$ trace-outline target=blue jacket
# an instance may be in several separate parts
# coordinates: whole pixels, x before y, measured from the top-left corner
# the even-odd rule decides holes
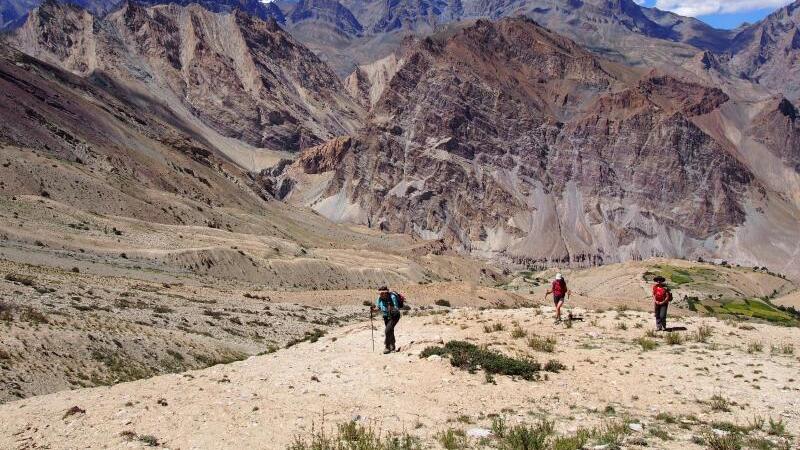
[[[384,317],[388,317],[389,313],[387,302],[384,302],[380,297],[376,300],[376,304],[377,308],[381,311]],[[398,301],[396,294],[390,292],[390,300],[392,303],[392,307],[399,310]]]

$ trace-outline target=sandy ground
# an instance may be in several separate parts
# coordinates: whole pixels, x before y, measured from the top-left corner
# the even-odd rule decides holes
[[[700,448],[691,440],[722,421],[744,424],[755,416],[783,420],[789,433],[800,434],[800,396],[797,392],[797,356],[779,350],[800,341],[800,330],[766,325],[742,326],[713,319],[679,318],[669,325],[685,327],[683,344],[669,345],[661,339],[657,349],[645,352],[633,341],[651,327],[649,314],[629,311],[575,311],[585,318],[569,328],[552,324],[550,307],[503,310],[456,309],[447,314],[404,317],[397,332],[403,351],[386,356],[372,351],[368,322],[343,327],[317,341],[227,365],[106,387],[64,392],[17,401],[0,406],[0,420],[6,432],[0,434],[0,448],[113,448],[145,445],[140,442],[126,442],[123,431],[154,436],[166,448],[285,448],[294,438],[313,429],[355,419],[386,431],[407,431],[433,443],[435,434],[449,428],[487,427],[491,412],[506,416],[510,424],[532,422],[543,416],[556,421],[557,430],[564,433],[625,417],[643,423],[642,438],[654,448]],[[528,355],[542,362],[557,358],[568,369],[532,382],[496,376],[496,385],[487,383],[482,373],[472,374],[451,367],[447,360],[424,360],[417,355],[427,346],[455,339],[472,341],[512,355]],[[514,339],[511,334],[515,322],[528,333],[557,339],[555,353],[538,353],[527,347],[525,338]],[[701,324],[711,326],[714,334],[706,343],[693,342],[691,336]],[[717,394],[730,402],[730,411],[714,411],[708,401]],[[658,421],[659,412],[683,418],[681,428]],[[647,432],[654,427],[668,429],[673,440],[664,441]],[[483,326],[501,322],[506,330],[487,333]],[[64,414],[76,405],[86,413]],[[756,341],[763,345],[763,349],[746,351]]]

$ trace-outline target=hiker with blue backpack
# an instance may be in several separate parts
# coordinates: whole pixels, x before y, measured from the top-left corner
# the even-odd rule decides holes
[[[400,294],[391,291],[385,286],[379,287],[379,296],[375,304],[371,306],[371,311],[381,310],[385,326],[385,338],[384,342],[385,348],[383,353],[386,354],[396,351],[396,347],[395,328],[402,315],[401,310],[404,306],[404,297]]]

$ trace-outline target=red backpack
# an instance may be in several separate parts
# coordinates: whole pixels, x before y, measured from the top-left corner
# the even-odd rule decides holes
[[[565,295],[566,293],[567,288],[565,280],[561,279],[562,280],[554,280],[553,284],[552,285],[552,289],[553,295],[559,297]]]

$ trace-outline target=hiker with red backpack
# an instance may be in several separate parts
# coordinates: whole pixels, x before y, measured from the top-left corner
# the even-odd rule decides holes
[[[656,331],[666,331],[667,329],[666,324],[667,312],[669,304],[672,300],[672,293],[666,285],[666,279],[660,275],[654,278],[655,283],[652,288],[652,293],[654,300],[654,312],[656,324]]]
[[[568,289],[565,279],[561,273],[557,273],[555,278],[552,283],[551,288],[545,293],[545,300],[547,299],[548,295],[553,294],[554,301],[556,309],[555,324],[561,323],[561,309],[564,304],[565,299],[567,295],[571,295],[571,290]]]
[[[379,287],[379,296],[375,305],[371,305],[371,311],[381,310],[385,326],[385,341],[384,339],[385,348],[383,353],[386,354],[396,351],[395,328],[401,317],[401,310],[404,306],[405,299],[401,294],[391,291],[385,286]]]

